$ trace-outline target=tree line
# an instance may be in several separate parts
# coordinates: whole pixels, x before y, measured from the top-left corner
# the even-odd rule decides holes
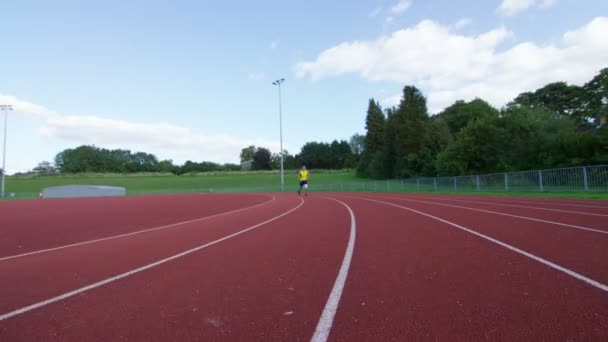
[[[221,164],[208,161],[196,162],[188,160],[183,165],[177,165],[171,160],[159,160],[155,155],[144,152],[133,152],[123,149],[108,149],[87,145],[83,145],[75,148],[70,148],[60,152],[54,157],[54,163],[44,161],[38,164],[30,173],[41,175],[66,174],[77,173],[139,173],[143,172],[172,173],[178,175],[197,172],[226,171],[240,171],[243,165],[230,163]],[[355,168],[361,151],[361,147],[355,149],[355,154],[351,150],[351,145],[344,140],[340,141],[335,140],[331,143],[317,142],[306,143],[299,154],[291,155],[288,151],[284,151],[284,169],[295,169],[303,165],[317,169],[332,169]],[[251,162],[250,170],[278,170],[280,166],[280,154],[271,152],[268,148],[252,146],[241,149],[240,159],[242,163]],[[353,143],[361,145],[364,137],[359,134],[350,139]]]
[[[404,178],[422,176],[448,176],[600,164],[608,163],[608,127],[605,122],[608,117],[608,67],[583,86],[569,85],[564,82],[551,83],[535,91],[522,93],[500,110],[478,98],[469,102],[458,101],[434,116],[430,116],[427,109],[426,99],[419,89],[413,86],[404,86],[402,99],[398,106],[384,109],[374,98],[369,101],[366,118],[366,134],[364,138],[364,147],[357,169],[358,175],[377,179],[390,178]]]
[[[305,165],[309,168],[316,169],[339,169],[354,168],[358,163],[362,150],[363,136],[356,134],[351,137],[350,142],[343,140],[335,140],[330,143],[322,142],[308,142],[303,145],[299,154],[292,155],[284,149],[283,156],[284,169],[295,169]],[[262,170],[279,169],[281,156],[277,153],[271,153],[267,148],[252,146],[241,149],[240,159],[242,163],[247,162],[252,162],[251,169]]]
[[[132,152],[128,150],[120,149],[112,149],[101,148],[94,146],[84,145],[71,149],[67,149],[58,153],[55,158],[54,165],[48,162],[43,162],[33,169],[34,173],[41,174],[64,173],[127,173],[150,172],[168,173],[181,174],[193,172],[222,171],[229,171],[240,170],[240,165],[234,164],[220,164],[206,161],[200,162],[187,161],[182,165],[175,165],[172,160],[159,160],[155,155],[144,152]]]

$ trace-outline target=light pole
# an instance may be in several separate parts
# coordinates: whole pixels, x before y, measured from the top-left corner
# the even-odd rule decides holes
[[[285,191],[284,190],[284,170],[283,166],[284,164],[283,155],[282,132],[282,111],[281,88],[281,84],[286,80],[283,78],[279,79],[271,84],[278,86],[279,100],[279,110],[280,132],[280,163],[281,185],[281,192]]]
[[[7,132],[7,125],[8,111],[13,110],[12,105],[0,105],[0,110],[3,110],[5,115],[4,120],[4,135],[3,154],[2,175],[1,179],[1,183],[0,198],[4,198],[5,196],[5,187],[6,165],[6,154]]]

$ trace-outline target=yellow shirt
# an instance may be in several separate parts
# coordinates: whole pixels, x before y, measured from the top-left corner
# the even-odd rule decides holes
[[[299,173],[299,177],[301,181],[307,181],[308,179],[308,170],[300,170]]]

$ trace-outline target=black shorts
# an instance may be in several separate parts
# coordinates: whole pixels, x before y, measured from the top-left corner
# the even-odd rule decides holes
[[[308,181],[306,180],[302,181],[300,181],[300,187],[301,187],[308,184]]]

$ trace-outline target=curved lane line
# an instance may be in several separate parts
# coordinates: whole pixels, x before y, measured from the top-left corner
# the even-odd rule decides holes
[[[608,292],[608,285],[602,283],[559,265],[535,255],[491,237],[457,224],[417,210],[402,206],[392,203],[370,199],[362,197],[353,197],[360,199],[392,206],[413,212],[419,214],[446,224],[471,234],[491,242],[543,264],[568,275],[572,277],[588,284],[601,290]]]
[[[167,225],[146,229],[123,234],[90,240],[80,242],[56,247],[34,251],[16,255],[1,257],[0,261],[2,261],[43,253],[64,249],[108,240],[121,238],[138,234],[170,228],[186,224],[205,220],[226,215],[231,214],[261,206],[273,201],[277,198],[273,195],[270,200],[251,206],[208,216],[185,221],[174,223]]]
[[[442,206],[451,207],[470,210],[499,215],[516,218],[533,221],[550,224],[572,228],[587,231],[603,234],[608,234],[608,231],[597,229],[563,223],[559,222],[540,219],[530,217],[511,214],[481,209],[462,206],[444,203],[432,202],[416,200],[406,198],[378,197],[387,200],[392,200],[405,201],[428,204]]]
[[[324,342],[328,339],[338,307],[347,277],[353,255],[354,249],[356,230],[356,222],[354,214],[351,208],[343,202],[333,198],[328,198],[341,204],[349,211],[351,222],[350,235],[345,254],[339,271],[333,287],[311,340],[314,342]]]
[[[509,207],[530,209],[550,211],[582,215],[597,216],[604,217],[608,217],[608,214],[602,214],[585,212],[575,211],[556,209],[541,207],[518,205],[501,203],[497,203],[477,201],[473,201],[463,200],[444,198],[443,200],[475,204],[480,204]],[[419,197],[424,199],[431,200],[431,198],[425,197]]]
[[[0,315],[0,321],[22,314],[82,293],[102,286],[155,267],[196,252],[224,241],[233,238],[283,217],[298,209],[304,204],[304,200],[300,199],[301,202],[295,207],[277,216],[219,239],[215,240],[177,254],[129,271],[86,286],[40,302]]]

